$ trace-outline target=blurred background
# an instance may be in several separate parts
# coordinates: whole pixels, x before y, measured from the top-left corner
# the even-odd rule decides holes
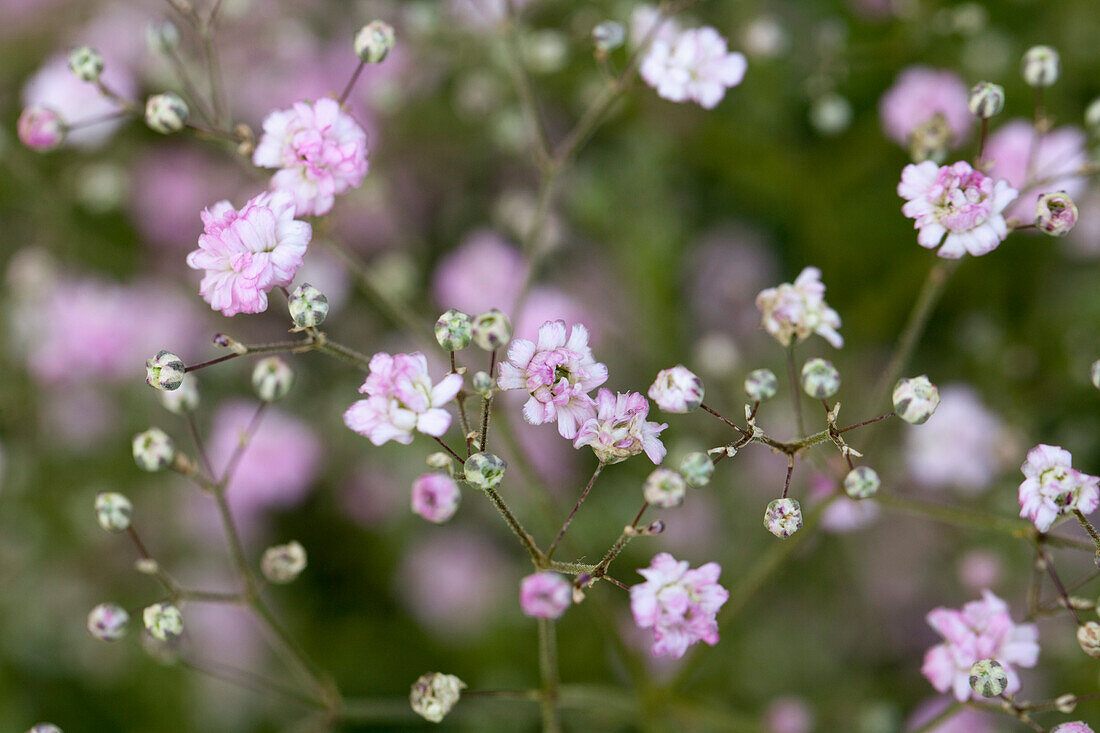
[[[223,197],[240,204],[267,181],[224,143],[158,135],[139,123],[108,123],[80,131],[62,149],[42,156],[18,144],[14,123],[25,104],[42,100],[77,118],[95,114],[94,92],[67,71],[67,49],[85,43],[103,52],[111,85],[132,96],[179,88],[170,66],[146,46],[148,23],[176,19],[182,57],[197,64],[197,40],[164,1],[5,0],[0,8],[0,270],[4,275],[0,396],[0,728],[19,732],[44,719],[77,731],[285,731],[307,711],[188,671],[132,633],[111,645],[86,633],[87,610],[110,599],[135,612],[162,596],[158,584],[133,571],[134,547],[97,527],[92,505],[98,491],[121,491],[134,501],[135,524],[156,558],[187,586],[232,591],[235,582],[210,500],[174,475],[142,473],[130,458],[130,436],[157,424],[190,450],[185,426],[143,382],[143,359],[166,347],[192,363],[219,355],[210,338],[221,331],[247,343],[284,338],[288,319],[278,298],[267,314],[227,319],[207,308],[184,261],[202,229],[197,212]],[[617,105],[566,175],[544,231],[545,259],[517,334],[530,336],[546,317],[586,322],[613,389],[645,391],[657,370],[682,362],[706,378],[708,404],[737,417],[746,372],[764,366],[784,375],[784,351],[760,328],[755,293],[819,266],[847,343],[838,351],[815,337],[798,354],[828,356],[844,374],[842,423],[882,414],[872,390],[934,257],[919,246],[894,189],[909,155],[904,140],[928,109],[940,109],[954,129],[957,158],[972,158],[977,134],[965,111],[966,88],[982,79],[1005,85],[1008,101],[989,141],[1004,162],[1030,144],[1010,122],[1033,114],[1018,59],[1035,42],[1060,50],[1064,76],[1045,98],[1059,137],[1053,171],[1094,144],[1083,111],[1100,92],[1100,17],[1093,0],[957,2],[925,0],[713,0],[690,7],[681,25],[711,24],[750,59],[747,77],[714,111],[666,102],[641,83]],[[232,114],[257,131],[267,111],[339,91],[356,66],[350,35],[374,17],[395,25],[399,44],[384,64],[368,67],[348,103],[370,135],[371,173],[319,226],[299,279],[320,287],[333,306],[326,328],[334,338],[365,353],[418,347],[359,289],[347,259],[361,262],[386,295],[426,327],[446,308],[510,310],[526,261],[517,244],[534,212],[536,181],[494,0],[387,2],[225,0],[218,40]],[[924,651],[940,640],[923,619],[933,606],[958,607],[990,587],[1022,617],[1031,556],[1025,542],[840,500],[753,595],[714,649],[694,649],[682,663],[651,660],[622,591],[603,583],[558,624],[562,681],[612,689],[592,711],[565,711],[571,730],[893,731],[941,703],[919,670]],[[488,503],[469,495],[451,523],[431,526],[409,511],[409,487],[434,443],[376,448],[341,424],[362,375],[310,353],[292,358],[298,382],[264,422],[230,489],[250,554],[295,538],[309,550],[309,568],[296,583],[268,594],[286,623],[347,695],[394,701],[389,721],[346,726],[347,731],[426,727],[405,705],[410,683],[427,670],[455,673],[475,689],[537,687],[536,628],[516,603],[527,560]],[[1065,240],[1020,232],[987,257],[965,260],[947,287],[908,373],[928,373],[941,389],[941,410],[921,429],[890,422],[853,437],[892,494],[1014,517],[1023,453],[1038,441],[1065,446],[1083,471],[1100,473],[1100,408],[1087,369],[1100,354],[1100,190],[1070,179],[1082,222]],[[662,516],[666,534],[634,541],[613,568],[625,583],[661,549],[696,564],[719,560],[724,586],[735,587],[778,542],[759,525],[764,506],[781,491],[785,461],[756,446],[721,464],[712,484]],[[590,30],[606,18],[629,25],[635,2],[532,0],[524,6],[519,45],[552,141],[563,137],[603,83]],[[546,493],[568,508],[595,463],[547,427],[524,426],[516,402],[501,400],[501,455],[529,452],[529,470],[510,472],[506,498],[537,537],[548,541],[564,514],[547,510]],[[260,629],[236,607],[187,605],[184,649],[205,659],[282,674]],[[599,557],[634,512],[649,463],[639,458],[606,471],[561,557]],[[222,462],[251,412],[250,365],[242,359],[199,373],[201,428]],[[1079,651],[1066,618],[1040,623],[1043,653],[1023,686],[1030,698],[1096,691],[1097,666]],[[442,727],[475,730],[535,730],[538,707],[526,702],[463,701]],[[720,422],[698,413],[666,420],[670,460],[730,439]],[[828,461],[798,465],[792,490],[806,508],[835,492],[840,469]],[[785,389],[759,418],[774,435],[793,434]],[[973,717],[960,731],[1014,731],[1009,719]],[[1069,582],[1093,569],[1081,552],[1058,561]],[[1100,702],[1080,705],[1077,718],[1100,721]],[[609,61],[621,69],[630,51],[622,48]],[[476,370],[484,352],[460,354]]]

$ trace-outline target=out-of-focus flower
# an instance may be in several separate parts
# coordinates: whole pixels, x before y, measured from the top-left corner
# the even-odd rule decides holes
[[[687,561],[678,561],[669,553],[660,553],[654,557],[649,567],[637,571],[645,578],[645,582],[630,587],[631,608],[636,625],[641,629],[653,629],[653,643],[651,651],[654,656],[682,657],[689,646],[701,641],[713,647],[719,639],[716,615],[729,596],[725,588],[717,583],[722,568],[714,561],[692,570]]]
[[[998,726],[1004,718],[999,714],[982,712],[969,709],[962,709],[928,731],[928,733],[995,733],[999,730]],[[930,699],[920,704],[906,722],[905,731],[915,731],[929,723],[954,702],[950,697],[944,696]]]
[[[679,473],[670,469],[662,468],[656,468],[647,478],[643,487],[644,498],[647,503],[656,507],[665,508],[672,508],[680,505],[683,501],[687,485],[683,476]]]
[[[393,27],[383,21],[375,20],[361,27],[354,36],[353,47],[356,54],[362,62],[374,64],[381,63],[386,57],[395,45],[395,33]]]
[[[145,471],[153,472],[161,470],[169,466],[175,457],[175,449],[173,441],[163,430],[154,427],[134,436],[132,443],[132,452],[136,464]]]
[[[744,384],[744,388],[750,399],[759,402],[765,401],[775,396],[778,389],[778,380],[774,372],[769,369],[764,368],[754,370],[747,375]]]
[[[858,466],[850,471],[845,478],[843,484],[846,493],[853,499],[865,499],[874,495],[880,489],[880,480],[876,471],[868,466]]]
[[[119,639],[125,634],[129,620],[129,614],[120,605],[113,603],[102,603],[92,609],[87,618],[87,627],[90,633],[98,639],[105,641],[113,641]]]
[[[562,575],[551,571],[544,571],[527,576],[521,581],[520,592],[520,606],[526,616],[537,618],[552,619],[560,618],[572,602],[572,586]]]
[[[919,485],[930,488],[955,487],[974,493],[987,487],[1004,464],[999,449],[1007,433],[1000,420],[984,406],[970,387],[955,384],[946,386],[940,391],[941,403],[936,413],[936,418],[921,429],[906,431],[907,473]]]
[[[766,733],[811,733],[814,722],[814,716],[812,710],[805,700],[795,697],[780,697],[769,702],[763,716],[764,726]]]
[[[969,92],[965,82],[952,71],[936,69],[923,66],[912,66],[902,71],[880,101],[879,111],[885,135],[900,145],[908,145],[912,134],[938,114],[942,116],[951,132],[953,147],[967,142],[973,122],[968,104]]]
[[[714,28],[707,26],[681,32],[673,41],[657,40],[652,43],[640,67],[640,75],[662,98],[675,102],[694,101],[707,109],[712,109],[723,99],[727,89],[740,85],[747,69],[747,61],[742,53],[728,51],[727,42]]]
[[[461,493],[457,484],[451,477],[445,474],[433,472],[421,475],[413,482],[411,494],[411,508],[414,513],[431,522],[439,524],[447,522],[456,512],[461,499]]]
[[[682,460],[679,469],[688,485],[694,488],[699,488],[708,485],[716,467],[710,456],[702,452],[693,452],[685,455]]]
[[[648,400],[639,393],[616,393],[601,387],[596,398],[596,415],[586,420],[579,429],[574,440],[574,447],[591,446],[600,461],[607,463],[615,463],[644,451],[654,464],[660,464],[666,454],[666,450],[658,435],[669,426],[645,420],[649,410]]]
[[[1057,517],[1076,511],[1086,514],[1094,512],[1100,504],[1100,477],[1090,476],[1072,468],[1072,455],[1061,447],[1039,444],[1029,451],[1021,470],[1025,477],[1019,488],[1020,516],[1033,522],[1041,533],[1048,531]]]
[[[1080,175],[1080,170],[1088,161],[1087,138],[1083,130],[1075,126],[1063,126],[1045,133],[1036,142],[1033,122],[1023,119],[1016,119],[999,126],[988,138],[983,158],[993,163],[988,174],[997,179],[1003,179],[1022,193],[1006,212],[1006,216],[1018,218],[1022,223],[1029,223],[1033,220],[1040,194],[1045,191],[1065,191],[1071,198],[1078,199],[1086,189],[1087,179]],[[1043,182],[1041,189],[1033,185],[1039,181]]]
[[[981,119],[988,119],[998,114],[1003,110],[1005,99],[1004,87],[985,81],[978,83],[971,88],[968,105],[972,114]]]
[[[1089,656],[1093,658],[1100,658],[1100,623],[1093,621],[1088,621],[1077,627],[1076,636],[1078,643],[1082,650]]]
[[[836,348],[843,347],[843,339],[837,330],[841,326],[840,316],[824,301],[825,285],[820,281],[821,271],[815,267],[805,267],[792,284],[786,283],[762,291],[757,295],[756,304],[762,315],[762,327],[785,346],[804,340],[814,333],[820,335]]]
[[[410,692],[410,704],[414,712],[430,722],[440,723],[459,700],[461,691],[468,686],[456,676],[442,673],[428,673],[420,677],[412,686]]]
[[[121,110],[117,103],[101,95],[96,86],[82,81],[74,76],[69,68],[67,54],[60,54],[49,59],[26,83],[23,90],[23,101],[27,107],[41,106],[50,109],[69,125],[92,119],[107,117]],[[101,146],[125,123],[125,119],[120,117],[70,131],[66,138],[69,144],[92,149]],[[132,99],[137,90],[137,84],[133,75],[124,65],[109,63],[101,78],[103,82],[115,92]]]
[[[122,494],[115,492],[104,492],[97,495],[94,505],[98,523],[105,530],[112,532],[124,531],[130,526],[132,511],[132,505],[129,499]]]
[[[697,409],[702,403],[704,395],[704,386],[701,379],[682,365],[660,371],[647,394],[663,411],[673,413],[686,413]]]
[[[265,578],[272,583],[285,584],[292,582],[304,571],[307,565],[307,554],[303,546],[297,540],[286,544],[273,546],[266,549],[261,558],[261,570]]]
[[[1042,45],[1037,45],[1029,48],[1022,58],[1021,63],[1021,73],[1027,84],[1033,87],[1050,87],[1058,80],[1060,73],[1060,58],[1058,53],[1053,47]]]
[[[64,142],[66,134],[66,125],[59,114],[50,108],[40,105],[32,105],[23,110],[17,124],[18,135],[21,142],[29,148],[40,152],[44,152],[57,148]]]
[[[183,632],[183,620],[182,615],[177,607],[169,603],[157,603],[145,608],[143,612],[143,621],[146,629],[152,636],[161,641],[166,641],[170,638],[178,636]]]

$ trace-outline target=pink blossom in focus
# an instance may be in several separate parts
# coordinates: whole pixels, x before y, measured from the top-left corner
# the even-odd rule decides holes
[[[646,580],[630,588],[631,608],[636,625],[640,628],[653,630],[653,644],[651,651],[654,656],[682,657],[690,646],[700,640],[713,647],[719,640],[716,614],[729,597],[728,591],[717,583],[722,567],[712,562],[690,571],[687,561],[678,561],[669,553],[660,553],[653,558],[650,567],[638,571]]]
[[[699,377],[682,365],[677,365],[672,368],[661,370],[650,387],[648,393],[649,398],[653,400],[662,411],[673,413],[685,413],[693,411],[701,405],[704,395],[704,385]]]
[[[1016,217],[1026,224],[1034,220],[1039,194],[1046,192],[1063,190],[1075,199],[1084,193],[1087,183],[1087,178],[1075,174],[1088,160],[1087,137],[1084,131],[1074,126],[1059,127],[1042,136],[1036,146],[1033,123],[1017,118],[999,126],[989,137],[983,155],[984,159],[992,162],[991,176],[1005,180],[1012,186],[1021,191],[1021,196],[1006,212],[1007,216]],[[1034,150],[1034,159],[1031,163],[1031,176],[1028,176],[1029,160]],[[1035,181],[1044,181],[1043,185],[1034,187],[1028,184]]]
[[[244,313],[260,313],[267,309],[267,294],[272,288],[290,286],[299,267],[312,236],[312,227],[307,223],[295,219],[293,198],[285,192],[277,191],[272,193],[263,193],[251,199],[238,211],[227,201],[221,201],[200,213],[205,232],[198,239],[199,248],[187,255],[187,264],[193,269],[206,271],[200,286],[200,294],[213,308],[228,316]]]
[[[793,341],[800,342],[815,333],[820,335],[836,348],[842,348],[844,340],[837,330],[841,325],[840,316],[824,301],[825,285],[820,281],[821,271],[815,267],[805,267],[792,284],[784,283],[776,287],[763,290],[757,295],[756,304],[762,315],[762,327],[783,345],[788,347]]]
[[[1019,487],[1020,516],[1033,522],[1040,532],[1047,532],[1057,517],[1077,511],[1087,515],[1095,511],[1100,504],[1100,477],[1090,476],[1072,468],[1072,455],[1061,447],[1039,444],[1028,452],[1026,460],[1020,469],[1026,477]]]
[[[912,66],[902,71],[893,84],[880,100],[879,111],[884,131],[887,137],[901,145],[907,145],[909,137],[915,130],[931,120],[937,113],[942,114],[952,132],[954,146],[964,144],[970,135],[973,118],[968,106],[969,89],[965,82],[952,71],[935,69],[923,66]]]
[[[442,407],[452,400],[461,388],[463,380],[459,374],[449,374],[434,386],[428,373],[427,360],[421,352],[391,355],[382,351],[372,357],[369,365],[370,373],[358,391],[368,397],[354,403],[344,412],[344,422],[350,429],[367,437],[376,446],[391,440],[407,445],[412,442],[414,430],[435,437],[442,436],[451,425],[451,415]]]
[[[527,576],[521,581],[520,592],[520,605],[524,615],[535,618],[552,619],[559,619],[572,602],[572,586],[568,580],[556,572],[546,571]]]
[[[613,393],[610,389],[600,388],[596,400],[597,414],[582,424],[574,440],[574,448],[591,446],[599,460],[605,463],[616,463],[644,451],[654,464],[660,464],[666,454],[666,450],[658,435],[669,425],[647,421],[649,406],[648,400],[639,393]]]
[[[969,685],[970,669],[976,661],[993,658],[1002,665],[1008,677],[1006,693],[1012,694],[1021,689],[1016,667],[1031,667],[1036,664],[1039,652],[1038,631],[1034,624],[1015,624],[1012,620],[1005,602],[986,589],[981,600],[969,602],[959,611],[940,607],[933,610],[926,617],[927,623],[944,638],[944,642],[933,647],[926,653],[921,671],[937,691],[944,693],[950,691],[960,703],[977,696]]]
[[[313,103],[299,102],[289,109],[269,113],[263,124],[264,132],[252,156],[256,166],[281,169],[272,177],[271,185],[274,190],[288,192],[294,197],[296,216],[323,215],[332,209],[334,197],[360,185],[368,170],[366,135],[362,128],[343,110],[335,99],[325,97]]]
[[[77,79],[68,66],[67,53],[51,57],[26,83],[22,94],[25,107],[44,106],[55,112],[70,126],[82,121],[109,115],[121,109],[116,103],[105,98],[99,93],[94,85]],[[124,117],[69,131],[66,137],[68,143],[85,148],[96,148],[101,146],[128,120]],[[112,64],[109,56],[101,80],[123,97],[134,98],[138,85],[133,75],[125,65]]]
[[[65,124],[58,113],[47,107],[40,105],[32,105],[23,110],[17,122],[17,130],[20,141],[27,147],[40,152],[49,151],[61,145],[65,137]]]
[[[978,256],[992,252],[1009,234],[1003,211],[1018,195],[1006,180],[995,180],[963,161],[942,167],[929,160],[918,164],[909,164],[903,170],[901,180],[897,187],[898,195],[907,200],[901,209],[905,216],[915,220],[914,228],[919,229],[918,244],[931,250],[942,244],[937,253],[942,258],[958,259],[967,253]]]
[[[675,102],[695,101],[706,109],[712,109],[724,98],[727,89],[740,85],[748,68],[744,54],[728,51],[726,40],[712,27],[708,26],[681,32],[672,42],[657,40],[652,43],[640,67],[640,75],[662,98]]]
[[[413,482],[411,496],[411,508],[414,513],[433,523],[440,524],[447,522],[456,512],[461,499],[459,488],[454,479],[444,473],[428,473],[420,476]]]

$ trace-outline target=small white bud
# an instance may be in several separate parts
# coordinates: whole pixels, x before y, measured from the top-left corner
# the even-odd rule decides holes
[[[851,499],[865,499],[874,495],[880,489],[880,480],[876,471],[868,466],[858,466],[850,471],[846,476],[843,483],[845,491]]]
[[[146,360],[146,380],[148,385],[156,389],[164,391],[172,391],[177,389],[181,386],[185,373],[185,365],[181,358],[172,352],[161,350],[153,358]]]
[[[294,381],[294,372],[284,360],[277,356],[270,356],[261,360],[255,365],[252,376],[252,387],[261,400],[265,402],[273,402],[283,398],[287,395]]]
[[[153,637],[161,641],[166,641],[171,637],[179,636],[183,630],[183,624],[182,613],[172,604],[163,602],[154,604],[144,609],[143,614],[144,626]]]
[[[151,576],[157,575],[160,570],[158,562],[154,559],[150,558],[139,558],[134,565],[136,571],[141,574]]]
[[[485,371],[478,371],[473,376],[471,383],[474,390],[483,397],[487,398],[491,395],[493,388],[493,381],[491,376]]]
[[[296,326],[300,328],[306,328],[315,327],[323,323],[329,313],[329,304],[326,296],[315,287],[307,283],[303,283],[293,290],[288,301],[288,309],[291,317]]]
[[[412,685],[410,693],[410,703],[413,711],[430,722],[440,723],[459,700],[461,691],[468,686],[456,676],[442,673],[428,673],[423,675]]]
[[[925,374],[912,378],[904,378],[898,381],[892,394],[892,398],[895,414],[903,420],[915,425],[923,424],[933,415],[940,402],[938,390]]]
[[[744,381],[744,388],[751,400],[762,402],[774,397],[778,388],[778,379],[771,369],[761,368],[750,372]]]
[[[160,392],[160,399],[163,407],[174,414],[183,415],[194,411],[199,407],[200,397],[197,385],[198,378],[192,374],[186,374],[177,390]]]
[[[1100,658],[1100,623],[1093,621],[1089,621],[1078,627],[1076,636],[1079,644],[1084,652],[1089,656],[1095,658]]]
[[[87,82],[94,82],[99,79],[104,69],[104,60],[99,51],[88,46],[80,46],[71,51],[68,60],[69,68],[78,79]]]
[[[484,490],[497,487],[501,482],[508,463],[494,454],[486,452],[473,453],[464,463],[464,473],[467,483],[476,488]]]
[[[807,394],[818,399],[826,399],[835,395],[841,384],[840,374],[830,362],[821,358],[814,358],[807,361],[802,368],[801,375],[802,387]]]
[[[679,469],[689,486],[696,488],[700,488],[709,484],[715,469],[713,461],[705,452],[693,452],[685,455],[681,462]]]
[[[162,134],[169,134],[177,132],[184,128],[189,117],[189,107],[179,95],[172,92],[167,92],[150,96],[147,100],[145,111],[145,119],[147,126],[153,130]]]
[[[175,451],[173,442],[165,432],[156,427],[135,435],[132,442],[133,456],[137,465],[144,470],[152,472],[161,470],[169,466],[175,456]]]
[[[356,32],[353,43],[355,53],[363,62],[375,64],[383,61],[395,45],[395,32],[392,26],[380,20],[375,20],[363,26]]]
[[[505,345],[512,339],[512,325],[507,316],[498,309],[492,309],[475,317],[472,323],[472,338],[475,344],[480,348],[487,351],[493,351]]]
[[[606,20],[594,26],[592,33],[593,42],[597,50],[605,53],[613,51],[622,46],[625,38],[625,31],[622,24],[614,21]]]
[[[987,119],[997,115],[1003,110],[1005,99],[1005,92],[1003,86],[983,81],[976,84],[971,88],[968,103],[969,108],[972,114],[981,119]]]
[[[307,566],[307,555],[303,546],[295,540],[287,544],[269,547],[264,553],[261,560],[261,569],[263,574],[270,582],[278,584],[286,584],[294,581]]]
[[[1078,700],[1077,696],[1073,694],[1065,694],[1055,699],[1055,708],[1060,712],[1064,714],[1069,714],[1073,712],[1076,707]]]
[[[87,618],[87,629],[95,637],[103,641],[114,641],[119,639],[125,634],[129,620],[129,616],[125,609],[115,603],[102,603],[92,609]]]
[[[97,495],[94,506],[98,523],[104,530],[112,532],[124,531],[130,526],[132,513],[132,505],[129,499],[120,493],[110,492],[105,492]]]
[[[781,498],[770,501],[764,516],[764,525],[772,534],[781,539],[787,539],[802,527],[803,521],[800,506],[797,500],[789,498]]]
[[[453,468],[453,458],[447,453],[440,450],[429,455],[426,460],[427,467],[439,470],[446,470],[449,474]]]
[[[158,22],[151,22],[145,26],[145,38],[147,47],[150,52],[156,54],[166,54],[178,48],[180,38],[177,26],[170,19]]]
[[[643,491],[645,501],[656,507],[665,508],[672,508],[680,505],[683,501],[687,485],[685,479],[678,472],[665,468],[657,468],[649,475],[644,484]]]
[[[1030,48],[1024,55],[1022,61],[1022,75],[1027,84],[1033,87],[1050,87],[1058,80],[1060,73],[1060,58],[1058,53],[1052,46],[1038,45]]]
[[[458,351],[466,348],[472,340],[472,321],[469,315],[459,310],[452,308],[444,313],[438,318],[434,328],[435,337],[442,348],[447,351]]]
[[[51,723],[45,722],[35,724],[26,733],[63,733],[61,728]]]
[[[1007,674],[1002,665],[994,659],[984,659],[976,662],[972,665],[969,678],[969,683],[972,690],[983,697],[990,698],[1000,696],[1006,689],[1008,682]]]

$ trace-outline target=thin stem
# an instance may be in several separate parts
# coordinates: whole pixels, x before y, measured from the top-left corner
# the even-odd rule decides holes
[[[551,559],[556,549],[561,541],[564,537],[570,525],[592,489],[597,478],[600,474],[605,464],[601,460],[587,483],[572,510],[563,523],[557,535],[549,547],[546,553],[546,559]]]
[[[542,682],[542,694],[540,700],[544,733],[559,733],[561,729],[558,708],[559,687],[556,644],[554,622],[548,619],[538,619],[539,655],[539,663]]]
[[[483,451],[487,450],[487,440],[490,417],[490,408],[492,400],[492,393],[490,392],[483,400],[479,446],[479,450]],[[488,375],[489,374],[491,381],[492,380],[496,364],[496,350],[491,351]]]
[[[1083,623],[1071,599],[1054,566],[1052,558],[1043,550],[1041,540],[1036,540],[1036,550],[1042,559],[1045,568],[1056,588],[1065,606],[1069,611],[1078,625],[1079,626]]]
[[[786,473],[785,483],[781,498],[787,498],[789,491],[791,479],[793,471],[794,459],[793,455],[788,454],[788,465]],[[849,458],[849,465],[851,462]]]
[[[204,675],[256,692],[296,702],[309,707],[323,709],[327,706],[321,701],[303,694],[291,688],[251,672],[207,661],[201,662],[185,658],[179,660],[181,666],[196,673]]]
[[[536,566],[541,567],[545,560],[544,556],[538,548],[530,534],[526,531],[512,513],[498,493],[492,488],[486,488],[484,492],[492,502],[506,522],[528,552]]]
[[[187,71],[186,65],[175,47],[170,47],[166,52],[178,80],[204,121],[211,126],[216,124],[213,113],[207,108],[206,103]]]
[[[800,439],[805,436],[805,431],[802,413],[801,398],[801,391],[797,374],[795,362],[795,344],[793,341],[786,349],[787,363],[787,368],[792,399],[792,406]]]
[[[722,415],[705,404],[701,403],[699,408],[716,417],[727,425],[733,428],[743,435],[752,435],[751,431],[746,430]]]
[[[1074,508],[1073,513],[1082,527],[1089,535],[1097,549],[1097,553],[1100,554],[1100,535],[1092,524],[1082,512],[1078,509]]]
[[[350,78],[338,99],[338,103],[342,106],[347,100],[350,94],[358,80],[367,62],[361,60]]]
[[[963,711],[965,707],[960,703],[954,702],[934,717],[918,728],[911,730],[910,733],[929,733],[937,729],[943,723],[957,714]]]
[[[370,358],[365,355],[331,340],[322,334],[318,334],[317,348],[322,351],[330,354],[365,371],[369,370]]]
[[[622,551],[632,538],[637,535],[636,529],[642,518],[649,506],[648,501],[644,501],[628,528],[631,531],[624,530],[614,544],[608,551],[594,569],[592,573],[593,577],[599,578],[604,577],[610,565],[614,560]]]
[[[441,446],[453,457],[461,464],[465,464],[465,459],[463,458],[440,438],[436,436],[432,436],[433,440],[434,440]]]
[[[892,411],[891,412],[878,417],[863,421],[838,430],[837,433],[842,433],[861,427],[894,417],[896,413]]]
[[[214,115],[215,125],[224,128],[229,127],[227,118],[226,109],[217,50],[214,41],[214,29],[212,23],[199,21],[197,27],[202,43],[203,55],[207,69]]]
[[[312,339],[302,339],[298,340],[251,345],[240,345],[243,351],[237,351],[203,362],[185,367],[185,372],[192,372],[230,360],[241,356],[265,353],[281,353],[301,349],[316,348]]]
[[[983,117],[980,126],[980,133],[975,161],[978,167],[981,167],[983,161],[983,157],[988,134],[989,124],[988,118]]]
[[[76,130],[119,119],[125,117],[133,116],[132,112],[127,110],[119,110],[107,113],[87,118],[68,124],[65,129],[70,132]]]
[[[532,85],[524,64],[518,36],[518,17],[510,0],[504,0],[508,18],[503,28],[503,38],[512,61],[509,68],[529,131],[534,156],[539,166],[544,166],[551,158],[548,138]]]
[[[224,471],[217,484],[217,494],[223,494],[232,478],[241,459],[249,443],[256,432],[269,404],[261,401],[246,428],[240,436],[239,440],[225,467]]]
[[[185,420],[190,434],[207,476],[214,477],[214,472],[210,459],[193,413],[188,410],[185,414]]]

